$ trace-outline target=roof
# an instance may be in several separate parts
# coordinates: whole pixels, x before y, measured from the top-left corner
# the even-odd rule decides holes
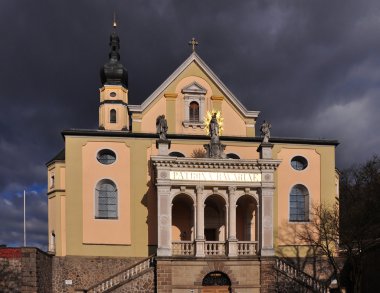
[[[60,152],[56,154],[53,158],[46,163],[46,167],[47,166],[56,161],[65,161],[65,148],[63,148]]]
[[[141,138],[145,138],[158,139],[158,135],[154,133],[136,133],[124,131],[111,131],[103,130],[81,129],[70,129],[62,131],[62,136],[87,136],[110,137],[122,137]],[[292,138],[272,137],[268,140],[272,143],[304,144],[315,145],[332,145],[336,146],[340,144],[337,140],[325,139],[301,138]],[[206,135],[173,134],[172,134],[167,134],[167,139],[200,140],[208,140],[211,138]],[[221,136],[220,139],[222,141],[231,141],[254,142],[262,143],[262,137],[248,137],[226,136]]]

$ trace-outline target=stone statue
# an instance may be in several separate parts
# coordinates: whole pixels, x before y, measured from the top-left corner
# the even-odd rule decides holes
[[[209,131],[212,143],[213,142],[218,142],[219,140],[219,125],[216,117],[216,113],[215,112],[212,116],[212,117],[209,124]]]
[[[268,143],[269,142],[270,134],[271,124],[268,122],[264,120],[264,121],[260,128],[261,133],[261,137],[263,137],[263,141],[264,143]]]
[[[159,139],[162,140],[167,140],[166,136],[167,134],[168,127],[167,125],[167,121],[165,117],[165,115],[159,115],[156,120],[156,131],[159,135]]]

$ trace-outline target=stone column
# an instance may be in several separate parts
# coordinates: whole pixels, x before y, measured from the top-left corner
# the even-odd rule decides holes
[[[157,186],[158,208],[157,213],[158,211],[158,241],[157,256],[172,256],[172,239],[171,226],[172,222],[171,215],[171,205],[170,190],[170,186]]]
[[[204,233],[204,207],[205,207],[203,199],[203,195],[204,187],[202,186],[197,186],[196,189],[196,256],[199,257],[203,257],[205,256],[204,251],[204,244],[205,240]]]
[[[261,256],[274,256],[273,239],[273,203],[274,187],[261,187],[261,213],[260,211],[261,218],[261,234],[260,240]]]
[[[229,205],[228,203],[229,208],[228,231],[228,256],[236,256],[238,255],[238,251],[236,233],[236,202],[235,195],[236,187],[232,186],[230,186],[229,188],[228,186],[229,198]]]

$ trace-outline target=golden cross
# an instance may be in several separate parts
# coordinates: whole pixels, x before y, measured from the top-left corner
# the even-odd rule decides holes
[[[198,41],[195,41],[197,40],[193,37],[191,41],[190,40],[188,44],[192,46],[192,51],[195,52],[195,46],[199,45],[198,44]]]

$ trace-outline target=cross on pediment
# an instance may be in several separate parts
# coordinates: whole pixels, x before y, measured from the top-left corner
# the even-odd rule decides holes
[[[193,37],[191,41],[190,40],[188,44],[191,46],[192,46],[192,52],[195,52],[195,47],[199,44],[197,40],[196,42],[196,39]]]

